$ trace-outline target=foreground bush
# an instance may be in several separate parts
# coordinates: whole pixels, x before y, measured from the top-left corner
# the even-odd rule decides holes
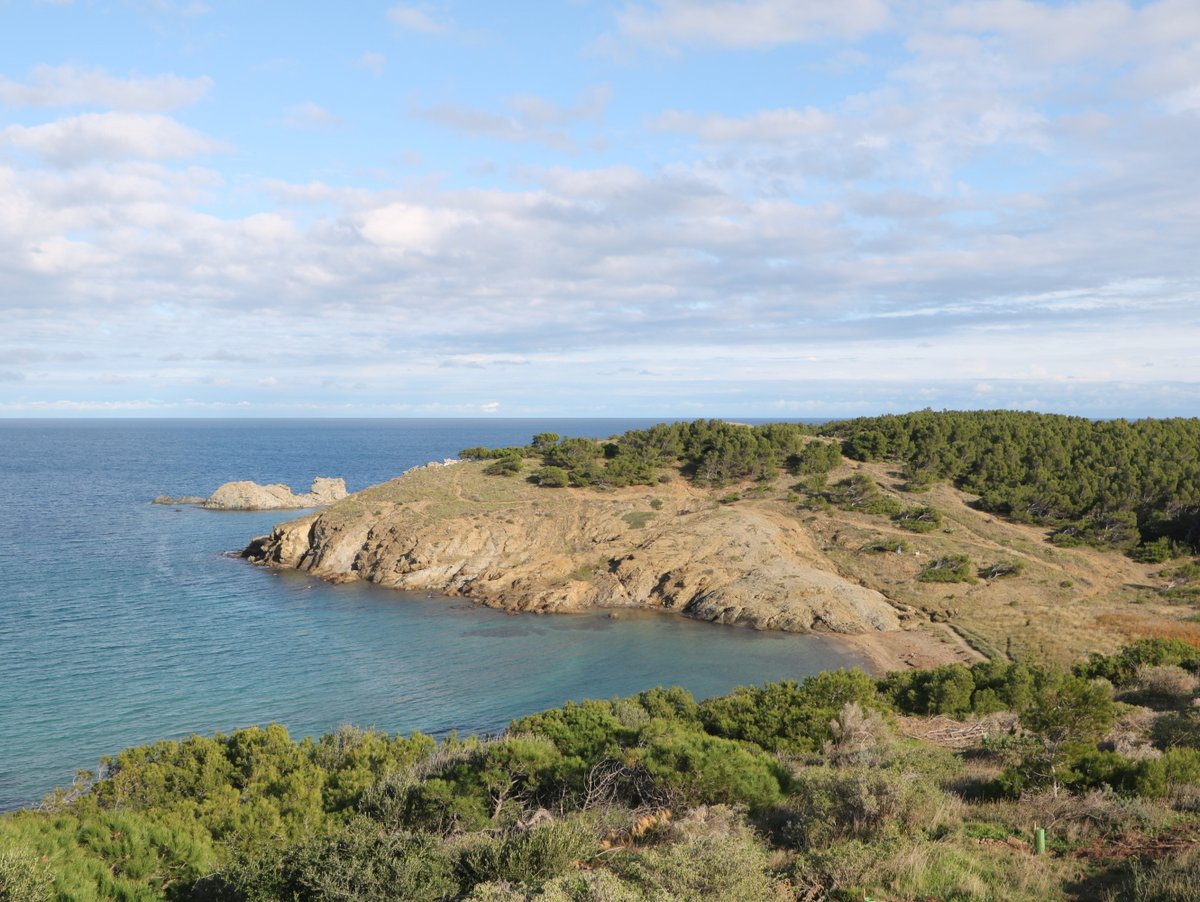
[[[781,832],[788,842],[798,848],[822,848],[842,840],[874,841],[930,833],[958,820],[959,804],[926,780],[912,773],[882,768],[854,768],[848,769],[804,768],[795,778],[794,791],[779,812],[785,822]]]
[[[0,902],[43,902],[50,899],[54,877],[48,865],[32,852],[15,847],[0,850]]]
[[[749,687],[698,703],[682,689],[654,689],[629,698],[572,704],[519,719],[500,737],[434,740],[349,729],[296,743],[279,725],[132,748],[106,761],[100,776],[48,801],[50,810],[0,816],[0,901],[105,900],[191,902],[342,899],[487,900],[616,900],[829,898],[1057,899],[1090,877],[1137,886],[1146,898],[1179,899],[1196,866],[1186,847],[1200,832],[1200,709],[1188,704],[1198,658],[1187,644],[1148,641],[1092,660],[1072,671],[999,661],[892,674],[878,681],[858,671],[836,671],[804,680]],[[1160,874],[1107,853],[1140,844],[1147,862],[1163,847],[1177,850]],[[1033,824],[1052,826],[1050,855],[1034,858],[1028,849]],[[1154,710],[1114,704],[1108,674]]]

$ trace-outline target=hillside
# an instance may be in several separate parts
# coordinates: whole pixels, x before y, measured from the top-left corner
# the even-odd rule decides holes
[[[485,461],[420,469],[347,498],[323,511],[282,524],[243,552],[253,561],[337,581],[364,580],[393,588],[459,596],[507,610],[564,613],[592,607],[655,609],[724,624],[838,635],[864,653],[877,669],[1013,656],[1062,661],[1145,635],[1200,636],[1200,626],[1186,619],[1191,610],[1166,595],[1165,567],[1086,547],[1062,548],[1047,543],[1045,528],[1014,522],[971,506],[975,498],[942,482],[921,493],[904,492],[905,478],[889,463],[841,460],[822,483],[826,488],[855,477],[869,477],[888,509],[931,508],[938,528],[916,533],[886,515],[860,512],[822,500],[826,495],[781,469],[760,478],[713,487],[685,478],[678,467],[663,469],[667,479],[652,485],[545,488],[523,476],[485,475]],[[928,565],[957,555],[968,558],[961,580],[924,582]]]
[[[682,689],[650,689],[632,697],[574,703],[521,718],[498,736],[434,739],[347,728],[295,742],[279,723],[127,749],[35,810],[0,816],[0,901],[13,902],[129,900],[133,902],[322,902],[326,900],[453,902],[659,902],[830,900],[1039,902],[1112,899],[1170,902],[1193,900],[1200,871],[1200,711],[1194,703],[1200,681],[1200,653],[1187,643],[1150,640],[1080,663],[1071,671],[1030,662],[895,672],[878,681],[851,669],[740,690],[698,702]]]

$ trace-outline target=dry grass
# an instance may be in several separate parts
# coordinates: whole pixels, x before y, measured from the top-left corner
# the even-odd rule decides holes
[[[917,495],[900,491],[903,480],[892,465],[847,463],[829,475],[830,482],[858,473],[868,475],[903,506],[929,505],[941,512],[944,527],[922,535],[904,530],[887,518],[838,510],[810,511],[789,499],[795,480],[782,475],[768,488],[752,482],[709,491],[678,477],[666,484],[615,489],[542,489],[520,476],[485,476],[486,462],[467,462],[445,469],[420,470],[354,495],[326,511],[329,521],[349,522],[365,513],[385,516],[403,511],[423,520],[446,518],[480,522],[527,518],[530,512],[559,522],[566,533],[589,517],[589,504],[599,501],[616,515],[616,530],[635,544],[678,526],[677,514],[709,508],[718,516],[718,497],[735,490],[741,495],[738,511],[758,510],[801,526],[819,556],[813,563],[883,594],[902,610],[911,609],[917,616],[906,618],[910,628],[933,619],[958,657],[968,660],[980,656],[1069,663],[1093,651],[1110,652],[1131,639],[1146,637],[1182,638],[1200,647],[1200,623],[1182,620],[1180,606],[1160,593],[1169,585],[1162,565],[1141,565],[1122,556],[1086,548],[1059,549],[1047,543],[1043,528],[1013,523],[971,507],[973,498],[943,483]],[[1020,566],[1021,572],[1003,579],[984,579],[974,583],[921,583],[918,577],[929,560],[963,553],[981,570],[1000,563]],[[560,568],[566,575],[593,561],[592,550],[575,548],[564,533],[565,546],[555,552],[574,557]],[[903,549],[882,555],[862,550],[874,544]]]
[[[1124,638],[1131,640],[1147,638],[1180,639],[1200,649],[1200,623],[1173,619],[1138,613],[1115,613],[1102,615],[1097,620],[1118,633]]]
[[[883,491],[907,505],[918,503],[935,507],[943,514],[944,528],[921,536],[904,531],[885,518],[837,511],[799,515],[818,545],[843,575],[877,590],[899,604],[910,606],[950,626],[960,638],[984,655],[1069,663],[1092,651],[1111,652],[1131,638],[1145,636],[1200,637],[1200,625],[1180,621],[1180,610],[1158,592],[1166,586],[1160,565],[1142,565],[1123,556],[1087,548],[1060,549],[1047,543],[1044,528],[1014,523],[971,507],[974,498],[942,483],[916,496],[898,491],[903,480],[887,464],[866,464],[833,473],[830,481],[856,471],[870,475]],[[966,554],[983,569],[999,562],[1019,563],[1024,569],[1019,575],[969,584],[922,584],[917,578],[925,561],[950,554]],[[902,540],[908,546],[902,553],[870,554],[861,549],[876,544],[898,545]],[[1137,621],[1128,620],[1135,604]]]

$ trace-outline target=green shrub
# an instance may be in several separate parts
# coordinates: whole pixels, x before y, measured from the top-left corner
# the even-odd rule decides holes
[[[1175,583],[1193,583],[1200,582],[1200,562],[1192,562],[1177,567],[1162,571],[1159,575],[1163,578],[1170,580]]]
[[[903,509],[891,518],[903,528],[916,533],[926,533],[942,527],[943,523],[942,514],[936,508],[925,506],[917,506]]]
[[[1020,713],[1020,722],[1029,735],[1029,746],[1019,762],[1008,768],[1002,776],[1002,783],[1011,794],[1028,788],[1051,787],[1056,794],[1059,786],[1076,784],[1082,777],[1075,765],[1099,760],[1095,757],[1096,743],[1109,730],[1115,718],[1115,709],[1109,685],[1050,671],[1046,679],[1038,686]],[[1106,766],[1119,765],[1119,761],[1098,759]]]
[[[537,736],[510,734],[495,740],[469,741],[441,760],[422,767],[421,779],[408,790],[402,814],[404,822],[412,827],[444,833],[482,829],[515,821],[527,805],[552,804],[557,798],[561,783],[578,777],[579,768],[566,761],[551,741]]]
[[[583,703],[569,702],[561,708],[553,709],[518,719],[511,724],[510,729],[543,737],[551,742],[563,756],[594,762],[607,755],[619,753],[621,747],[634,741],[636,733],[626,727],[614,716],[612,703],[586,699]]]
[[[640,733],[638,746],[627,751],[628,758],[642,765],[651,776],[684,805],[715,804],[740,804],[755,808],[761,808],[778,802],[788,782],[788,772],[778,760],[752,745],[737,742],[708,734],[682,724],[655,720]]]
[[[1140,639],[1124,647],[1113,655],[1092,654],[1087,662],[1076,665],[1073,672],[1086,678],[1104,678],[1120,689],[1132,685],[1141,669],[1148,666],[1178,665],[1193,673],[1200,671],[1200,649],[1181,639]]]
[[[1021,575],[1025,569],[1024,561],[1000,561],[991,565],[980,568],[978,574],[981,579],[990,580],[1013,577]]]
[[[869,676],[857,670],[839,670],[810,677],[799,685],[792,681],[765,684],[761,687],[740,687],[730,694],[700,703],[700,718],[706,730],[714,735],[752,742],[767,750],[797,753],[818,751],[832,736],[830,725],[846,703],[854,702],[865,708],[880,708],[875,685]]]
[[[1129,556],[1136,561],[1143,563],[1164,563],[1169,560],[1186,555],[1194,551],[1191,547],[1167,537],[1163,536],[1135,547],[1128,552]]]
[[[536,471],[535,475],[538,485],[545,487],[567,487],[570,483],[570,476],[567,470],[559,466],[549,465],[540,468]]]
[[[501,881],[535,889],[545,882],[570,870],[575,862],[589,857],[597,851],[598,845],[591,827],[577,819],[555,823],[550,823],[527,830],[517,830],[499,837],[480,836],[469,843],[459,852],[456,868],[461,886],[466,890],[486,882]]]
[[[332,833],[315,836],[282,849],[268,845],[236,848],[229,866],[197,882],[190,895],[191,902],[222,902],[227,899],[242,902],[273,902],[284,898],[293,902],[323,902],[330,899],[351,899],[369,902],[403,899],[415,902],[437,902],[452,897],[458,888],[450,860],[442,853],[439,841],[427,835],[381,830],[376,823],[358,818]]]
[[[719,806],[691,814],[690,820],[672,829],[674,841],[614,859],[609,867],[637,891],[639,899],[679,902],[708,902],[712,900],[735,900],[739,902],[783,902],[791,897],[773,877],[768,851],[733,810]]]
[[[516,455],[507,455],[496,459],[482,470],[485,475],[502,476],[508,476],[517,475],[523,470],[523,462],[521,457]]]
[[[927,715],[944,714],[962,716],[969,713],[986,714],[1009,710],[1019,710],[1029,703],[1036,684],[1045,679],[1046,670],[1021,663],[1008,663],[995,660],[977,663],[968,668],[960,664],[945,665],[927,670],[893,671],[878,682],[879,692],[898,710],[907,714]]]
[[[1151,732],[1155,746],[1163,750],[1176,747],[1200,749],[1200,707],[1193,706],[1184,710],[1161,715],[1155,720]]]
[[[630,512],[623,515],[622,518],[631,528],[640,529],[645,528],[650,520],[657,515],[652,512]]]
[[[512,457],[520,459],[533,453],[533,449],[528,447],[506,447],[493,449],[482,447],[474,447],[461,450],[458,456],[465,460],[495,460]]]
[[[868,553],[904,553],[908,551],[910,547],[904,540],[898,539],[876,539],[862,546],[861,551]]]
[[[892,516],[898,516],[901,511],[899,502],[892,497],[883,495],[871,477],[860,473],[836,483],[826,491],[825,496],[829,503],[847,510],[861,513]]]
[[[1168,751],[1160,757],[1138,762],[1132,788],[1136,794],[1153,798],[1160,798],[1166,796],[1172,787],[1200,783],[1200,750],[1189,748],[1176,748]]]
[[[950,583],[957,582],[974,582],[975,578],[971,570],[971,562],[969,556],[962,554],[952,554],[939,557],[927,563],[917,578],[922,582]]]
[[[217,856],[210,836],[201,828],[160,811],[153,817],[135,811],[92,811],[78,813],[15,812],[0,819],[0,886],[9,885],[11,896],[0,895],[7,902],[26,902],[26,891],[36,900],[49,870],[54,878],[50,898],[97,902],[112,899],[146,902],[161,899],[167,886],[188,884],[211,868]]]
[[[10,847],[6,849],[0,849],[0,902],[47,902],[51,899],[54,880],[51,868],[35,854],[23,849]]]
[[[823,474],[831,471],[840,465],[842,461],[842,457],[840,444],[827,441],[814,440],[807,443],[795,454],[788,458],[787,465],[790,471],[795,475]]]
[[[785,823],[781,834],[796,848],[822,847],[844,839],[871,841],[913,835],[920,832],[932,832],[957,816],[957,805],[927,780],[893,769],[870,767],[843,769],[812,767],[801,770],[794,778],[793,791],[780,810]]]

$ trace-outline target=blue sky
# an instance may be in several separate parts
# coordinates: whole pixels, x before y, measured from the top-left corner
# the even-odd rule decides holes
[[[1200,5],[1193,0],[1042,2],[1031,0],[596,0],[331,4],[174,0],[0,0],[0,416],[363,416],[494,415],[839,416],[931,408],[1024,408],[1099,416],[1194,415],[1200,410],[1200,162]]]

